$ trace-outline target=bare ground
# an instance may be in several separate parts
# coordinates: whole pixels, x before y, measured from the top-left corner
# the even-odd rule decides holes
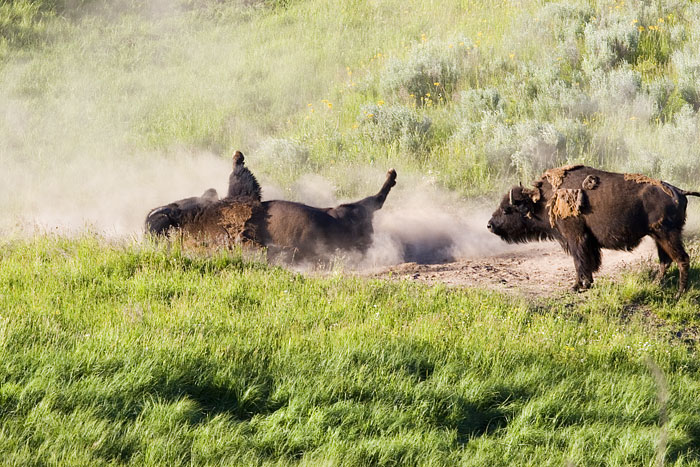
[[[453,286],[486,288],[534,297],[546,297],[568,290],[573,283],[575,272],[572,259],[554,242],[544,242],[518,246],[510,251],[492,256],[485,256],[459,259],[455,261],[441,264],[422,264],[410,262],[368,272],[368,276],[382,278],[408,279],[430,284],[441,283]],[[656,248],[654,242],[647,238],[633,252],[603,250],[602,268],[593,278],[620,276],[622,272],[650,260],[656,261]]]

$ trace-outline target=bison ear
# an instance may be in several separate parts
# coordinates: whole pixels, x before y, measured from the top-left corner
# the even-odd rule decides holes
[[[523,189],[523,193],[527,195],[531,198],[534,203],[537,203],[541,198],[541,190],[537,187],[531,190],[527,189]]]

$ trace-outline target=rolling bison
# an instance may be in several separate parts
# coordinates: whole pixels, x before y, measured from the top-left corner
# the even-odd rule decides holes
[[[166,235],[170,229],[179,228],[185,225],[193,220],[195,215],[203,210],[203,209],[219,200],[218,194],[215,189],[211,188],[204,192],[203,196],[195,197],[185,198],[151,210],[147,215],[145,225],[146,231],[156,235]]]
[[[299,203],[277,200],[262,202],[260,186],[254,176],[244,164],[244,155],[236,151],[233,170],[229,178],[228,196],[224,199],[211,201],[203,197],[186,199],[152,210],[146,218],[146,230],[153,234],[164,234],[172,230],[219,244],[249,244],[266,247],[273,256],[282,256],[292,261],[299,261],[326,257],[337,250],[364,252],[371,246],[373,230],[372,223],[374,212],[382,208],[388,194],[396,182],[396,173],[393,169],[388,172],[386,180],[378,193],[353,203],[343,204],[330,208],[318,208]]]
[[[505,196],[488,223],[488,229],[511,244],[536,240],[557,240],[566,252],[573,257],[577,275],[574,290],[589,288],[593,281],[593,273],[599,269],[601,262],[601,248],[620,250],[633,250],[647,234],[656,242],[660,264],[657,280],[661,281],[669,265],[675,260],[679,269],[679,285],[678,296],[686,290],[688,278],[689,258],[682,243],[682,231],[686,218],[687,195],[700,196],[700,193],[682,190],[667,183],[638,174],[623,174],[607,172],[584,166],[568,166],[546,171],[532,188],[514,187]]]

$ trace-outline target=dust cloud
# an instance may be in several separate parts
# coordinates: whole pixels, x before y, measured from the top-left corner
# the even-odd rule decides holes
[[[403,187],[400,173],[397,185],[389,195],[383,209],[375,213],[374,224],[375,235],[373,244],[359,265],[363,268],[371,268],[407,262],[414,262],[424,264],[443,263],[465,258],[475,258],[505,252],[513,248],[486,230],[486,225],[497,202],[483,202],[479,203],[469,202],[450,192],[431,184],[412,179],[404,174]]]
[[[145,216],[151,208],[185,197],[201,195],[208,188],[215,187],[221,196],[225,196],[227,178],[230,171],[230,162],[209,153],[192,154],[187,152],[176,152],[169,154],[150,154],[139,157],[118,157],[93,159],[83,156],[76,156],[70,159],[40,164],[30,161],[4,160],[0,183],[3,187],[0,197],[4,212],[0,225],[0,230],[6,233],[29,234],[41,232],[78,233],[87,229],[106,236],[136,236],[142,232]]]
[[[332,267],[353,270],[371,270],[407,262],[426,264],[444,263],[461,259],[483,257],[511,251],[514,247],[505,243],[486,229],[486,225],[498,201],[470,201],[438,186],[430,179],[399,171],[396,185],[389,194],[383,208],[375,212],[373,224],[374,231],[373,244],[365,254],[340,253],[332,259]],[[348,199],[338,199],[335,195],[336,190],[332,182],[319,175],[303,174],[294,185],[294,199],[309,205],[322,208],[353,202],[376,193],[384,179],[385,173],[366,167],[358,167],[341,177],[351,185],[360,185],[358,197]],[[268,193],[282,193],[281,189],[267,186],[263,182],[263,199],[269,199]],[[328,264],[304,264],[295,266],[301,270],[324,268]],[[357,178],[364,179],[358,183]]]

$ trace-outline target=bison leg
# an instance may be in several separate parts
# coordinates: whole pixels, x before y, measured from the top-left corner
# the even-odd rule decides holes
[[[381,209],[392,187],[396,185],[396,179],[397,175],[395,169],[390,169],[387,173],[387,177],[381,189],[376,195],[370,196],[361,200],[356,203],[366,208],[371,213],[377,210]]]
[[[685,291],[687,287],[689,267],[689,256],[684,248],[680,231],[675,230],[668,232],[661,232],[656,234],[655,239],[667,255],[677,264],[679,271],[679,287],[675,298],[679,298],[681,294]]]
[[[664,279],[665,274],[668,268],[672,264],[672,259],[666,252],[661,244],[660,244],[657,239],[656,243],[660,266],[654,281],[659,284],[662,284]]]
[[[576,281],[573,287],[574,291],[586,290],[591,287],[593,280],[593,273],[599,269],[601,262],[601,253],[599,244],[590,233],[586,232],[581,235],[577,235],[575,239],[571,241],[567,241],[567,249],[573,258],[576,271]]]

